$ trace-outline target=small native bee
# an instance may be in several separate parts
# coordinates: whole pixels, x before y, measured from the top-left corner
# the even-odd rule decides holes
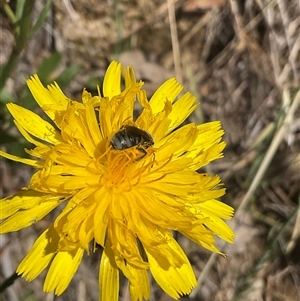
[[[111,139],[110,143],[113,149],[118,150],[123,150],[128,149],[132,147],[136,147],[136,149],[142,152],[143,152],[145,156],[147,153],[146,149],[153,145],[154,143],[152,136],[147,132],[136,127],[131,125],[125,125],[120,128],[120,129]]]

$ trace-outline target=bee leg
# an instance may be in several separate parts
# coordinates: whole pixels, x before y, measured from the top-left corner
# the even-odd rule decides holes
[[[146,150],[142,147],[141,146],[137,146],[137,148],[135,148],[143,153],[137,160],[141,160],[142,159],[148,154]]]

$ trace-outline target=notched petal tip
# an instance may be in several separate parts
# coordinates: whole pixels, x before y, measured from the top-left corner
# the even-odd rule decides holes
[[[101,259],[99,274],[100,299],[105,300],[118,301],[119,291],[119,270],[114,260],[114,255],[111,249],[109,243],[103,253]]]
[[[84,251],[82,248],[78,248],[72,251],[59,251],[52,262],[46,277],[44,284],[44,292],[50,292],[54,291],[57,296],[61,295],[66,289],[71,281],[79,266],[81,262]]]

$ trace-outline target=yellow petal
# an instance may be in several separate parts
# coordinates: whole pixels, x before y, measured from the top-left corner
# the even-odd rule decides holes
[[[8,109],[12,115],[17,121],[21,127],[30,134],[42,140],[55,145],[63,141],[60,135],[54,127],[49,123],[44,120],[39,116],[33,112],[22,107],[12,103],[8,103],[7,106]]]
[[[192,218],[192,214],[187,214],[183,202],[181,205],[178,201],[176,205],[174,200],[166,195],[158,191],[154,193],[149,193],[148,189],[143,190],[139,190],[136,196],[137,204],[132,200],[132,207],[139,206],[139,215],[136,211],[131,213],[133,224],[137,229],[133,230],[137,232],[139,237],[143,237],[144,240],[149,240],[153,239],[152,234],[156,233],[158,225],[164,228],[175,229],[186,226],[187,227],[192,226],[193,219]],[[157,208],[161,208],[158,211]],[[173,201],[173,203],[169,203]],[[149,224],[146,222],[150,222]]]
[[[211,231],[203,226],[204,225],[200,225],[198,226],[197,226],[192,229],[186,229],[180,230],[181,233],[188,238],[196,243],[209,250],[218,254],[224,255],[215,245],[215,240],[212,231]]]
[[[58,197],[53,200],[53,196],[52,199],[45,202],[40,203],[29,209],[24,210],[16,212],[16,213],[9,217],[0,224],[0,234],[17,231],[23,228],[25,228],[35,223],[41,219],[56,207],[60,204],[60,198]]]
[[[44,292],[50,292],[55,291],[55,295],[61,295],[65,291],[77,270],[82,259],[84,253],[84,249],[78,248],[72,251],[59,251],[52,262],[46,277],[44,284]]]
[[[113,61],[109,66],[106,72],[103,83],[103,92],[104,96],[109,98],[110,99],[111,99],[115,96],[120,94],[121,92],[120,86],[121,82],[120,83],[121,77],[121,64],[115,61]]]
[[[133,267],[127,266],[131,268],[131,271],[137,281],[137,282],[134,283],[130,282],[129,287],[131,299],[131,301],[138,301],[149,300],[150,298],[150,286],[148,274],[146,269],[138,269]]]
[[[136,79],[134,71],[132,67],[133,66],[127,66],[127,68],[126,69],[122,68],[122,74],[124,78],[125,83],[125,87],[129,87],[131,84],[136,83]]]
[[[19,210],[22,210],[29,209],[39,204],[42,200],[45,201],[48,199],[50,199],[54,197],[51,195],[45,195],[39,192],[38,192],[31,190],[22,190],[14,195],[6,197],[6,198],[0,200],[0,219],[5,219],[13,214]]]
[[[98,205],[95,211],[94,218],[94,229],[95,241],[99,244],[104,247],[106,234],[107,230],[108,220],[108,214],[107,214],[110,203],[110,195],[104,191],[106,190],[102,188],[98,190],[95,194],[95,199],[98,203]]]
[[[36,101],[39,105],[52,120],[54,120],[57,113],[57,111],[65,111],[69,103],[69,100],[64,94],[56,83],[48,85],[48,89],[44,87],[39,78],[38,75],[34,75],[26,82],[32,94]]]
[[[153,114],[160,112],[164,109],[165,105],[165,103],[167,100],[173,103],[175,99],[183,89],[182,85],[179,84],[175,78],[171,78],[162,84],[156,91],[151,98],[149,103],[152,109]]]
[[[99,128],[98,122],[97,121],[94,107],[90,105],[87,105],[86,108],[86,117],[87,123],[90,133],[91,137],[93,138],[94,144],[95,145],[97,146],[102,140],[101,134]]]
[[[168,116],[172,109],[172,105],[170,101],[165,101],[165,107],[163,111],[158,113],[154,116],[153,117],[152,111],[149,105],[148,100],[147,101],[147,105],[143,104],[144,108],[141,114],[136,120],[136,124],[142,129],[146,129],[150,133],[156,143],[165,137],[169,131],[170,126],[169,126],[171,121],[168,117]]]
[[[51,261],[57,250],[57,246],[59,238],[57,233],[52,226],[44,232],[40,236],[35,242],[30,250],[26,256],[22,261],[18,267],[16,272],[23,277],[25,277],[27,281],[31,281],[39,275],[48,265]]]
[[[34,137],[28,133],[17,120],[14,120],[14,122],[20,132],[27,141],[37,146],[38,146],[43,149],[48,148],[48,152],[50,149],[51,148],[40,141],[36,139],[32,138]],[[42,152],[45,153],[46,153],[46,151]]]
[[[160,141],[159,141],[154,145],[159,149],[156,153],[158,159],[163,160],[170,157],[170,154],[173,154],[173,158],[179,156],[186,152],[194,142],[197,136],[197,130],[195,124],[188,124],[170,134]]]
[[[209,216],[209,219],[205,224],[209,229],[213,231],[215,235],[217,235],[222,239],[230,243],[232,243],[235,237],[233,230],[221,219],[220,218],[213,215],[206,215],[204,211],[203,214],[205,216]]]
[[[230,219],[232,218],[234,213],[234,209],[230,206],[217,200],[213,200],[213,199],[198,204],[197,206],[205,210],[207,216],[208,215],[213,215],[223,219]]]
[[[1,156],[8,159],[13,161],[22,163],[33,167],[38,168],[39,166],[38,161],[36,160],[29,159],[23,158],[9,154],[5,152],[0,150],[0,156]]]
[[[112,251],[108,244],[102,254],[99,275],[100,298],[101,301],[119,301],[119,270],[114,260],[114,255]]]
[[[95,151],[95,145],[90,134],[90,131],[87,124],[86,117],[86,108],[80,103],[74,101],[68,108],[68,109],[64,114],[61,122],[60,123],[60,127],[62,130],[62,135],[65,141],[68,141],[69,144],[73,143],[73,147],[80,143],[83,147],[82,151],[86,151],[92,158]]]
[[[224,132],[221,128],[221,125],[219,121],[214,121],[203,124],[197,126],[197,137],[189,152],[187,156],[193,158],[198,161],[201,162],[202,166],[203,166],[211,161],[221,157],[221,152],[226,144],[221,143],[221,138],[224,134]],[[196,169],[199,167],[195,167]]]
[[[196,97],[191,95],[190,93],[185,93],[182,97],[178,99],[174,105],[173,104],[172,110],[168,117],[171,121],[169,131],[171,131],[180,125],[183,121],[187,119],[188,116],[197,108],[198,104],[195,104]]]
[[[170,264],[162,257],[160,252],[156,249],[152,248],[151,251],[146,245],[145,249],[148,259],[150,265],[150,269],[153,276],[156,281],[164,291],[168,294],[173,298],[177,300],[181,295],[185,295],[190,293],[197,283],[193,270],[190,264],[188,259],[180,247],[174,239],[168,243],[169,247],[173,249],[174,252],[178,252],[184,261],[181,265]]]

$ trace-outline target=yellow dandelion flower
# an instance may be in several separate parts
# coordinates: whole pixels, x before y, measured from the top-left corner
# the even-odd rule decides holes
[[[127,277],[132,301],[150,299],[149,270],[162,289],[174,299],[189,293],[196,285],[195,275],[186,255],[173,237],[172,231],[176,230],[211,251],[221,253],[214,245],[214,235],[232,243],[234,234],[222,219],[231,219],[234,209],[216,200],[225,193],[219,177],[196,171],[221,156],[225,144],[222,140],[223,131],[218,121],[197,125],[193,123],[181,125],[196,108],[195,97],[188,93],[178,98],[183,87],[173,78],[165,82],[148,101],[141,82],[136,81],[132,68],[122,69],[120,63],[114,61],[109,66],[103,82],[103,92],[94,97],[84,89],[81,103],[65,96],[56,83],[45,88],[36,74],[28,80],[28,86],[37,102],[53,122],[49,123],[33,112],[10,102],[7,107],[14,118],[15,124],[26,139],[35,145],[34,149],[26,150],[34,159],[24,159],[0,151],[1,156],[37,168],[28,186],[18,193],[1,200],[1,234],[25,228],[40,220],[60,204],[65,203],[65,207],[52,224],[35,242],[27,255],[17,268],[17,272],[30,281],[37,277],[44,269],[48,269],[44,284],[44,291],[59,295],[64,292],[78,268],[84,253],[95,252],[101,245],[103,249],[99,271],[100,300],[119,300],[119,270]],[[137,117],[134,108],[135,102],[139,103],[142,110]],[[123,74],[123,87],[120,81]]]

